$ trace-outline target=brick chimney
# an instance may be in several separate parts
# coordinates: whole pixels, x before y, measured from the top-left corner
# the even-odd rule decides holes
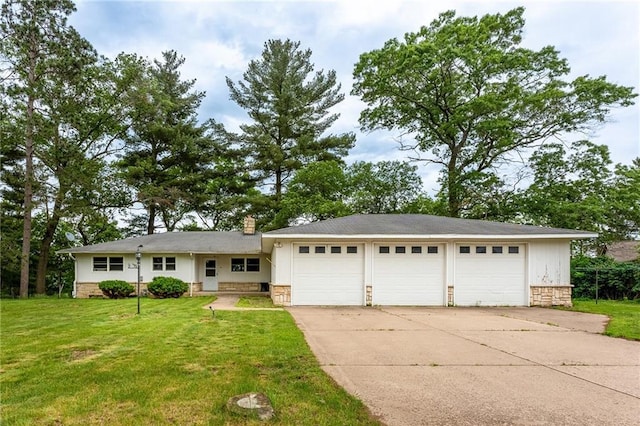
[[[255,219],[250,215],[249,215],[244,218],[244,223],[243,234],[246,235],[254,235],[256,230],[255,229]]]

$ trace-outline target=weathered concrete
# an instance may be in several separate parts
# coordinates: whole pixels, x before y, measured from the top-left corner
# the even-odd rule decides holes
[[[236,293],[216,293],[217,299],[213,302],[209,304],[204,306],[205,309],[210,309],[210,307],[216,310],[222,310],[226,311],[230,310],[234,311],[257,310],[284,310],[280,307],[268,308],[253,308],[239,307],[235,306],[239,300],[241,296],[261,296],[268,297],[261,293],[248,293],[244,294]]]
[[[345,389],[357,396],[389,425],[447,425],[508,424],[531,425],[638,425],[640,410],[640,343],[607,337],[582,330],[603,330],[602,316],[533,308],[340,308],[288,307],[323,367]]]

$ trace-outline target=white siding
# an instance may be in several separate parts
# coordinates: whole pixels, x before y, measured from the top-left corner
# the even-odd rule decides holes
[[[129,269],[129,265],[136,265],[136,259],[134,254],[129,254],[109,253],[107,254],[77,254],[76,257],[78,264],[78,273],[77,282],[91,282],[96,283],[105,280],[124,280],[128,282],[137,282],[137,268]],[[143,253],[141,258],[140,269],[141,278],[142,282],[150,282],[156,276],[169,276],[178,278],[188,283],[192,280],[192,262],[191,257],[187,254],[165,254]],[[93,271],[93,257],[124,257],[124,271]],[[153,271],[152,262],[153,257],[176,257],[176,271]]]
[[[556,241],[547,240],[543,241],[534,241],[529,244],[529,282],[531,286],[565,286],[570,284],[570,241],[566,240]]]
[[[271,256],[271,260],[273,264],[272,268],[271,283],[275,285],[291,285],[291,254],[292,242],[283,242],[274,246]],[[282,245],[279,248],[278,245]]]

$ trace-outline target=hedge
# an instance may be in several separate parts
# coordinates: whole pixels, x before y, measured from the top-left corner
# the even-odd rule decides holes
[[[632,262],[618,262],[608,257],[603,256],[594,258],[579,256],[572,259],[571,266],[571,282],[573,286],[573,298],[587,298],[592,299],[596,298],[596,283],[598,298],[615,300],[640,298],[640,263]]]
[[[125,298],[129,296],[134,291],[134,287],[126,281],[120,280],[106,280],[99,283],[98,284],[99,289],[103,292],[104,295],[112,299]]]
[[[178,298],[188,290],[188,284],[179,279],[171,277],[154,277],[151,283],[147,284],[148,291],[156,297],[161,298],[170,298],[168,297]]]

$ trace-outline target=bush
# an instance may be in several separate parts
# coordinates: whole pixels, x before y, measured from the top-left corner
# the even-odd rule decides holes
[[[619,262],[607,257],[600,257],[592,258],[579,256],[571,260],[571,282],[574,286],[573,293],[574,298],[585,298],[594,299],[596,295],[596,279],[597,285],[598,298],[616,300],[640,298],[640,264],[632,262]]]
[[[134,291],[134,287],[126,281],[120,280],[105,280],[98,284],[99,289],[103,292],[103,294],[111,299],[115,299],[128,297]]]
[[[155,296],[159,298],[170,298],[168,297],[178,298],[188,290],[188,284],[179,279],[171,277],[154,277],[151,283],[148,284],[148,291]]]

